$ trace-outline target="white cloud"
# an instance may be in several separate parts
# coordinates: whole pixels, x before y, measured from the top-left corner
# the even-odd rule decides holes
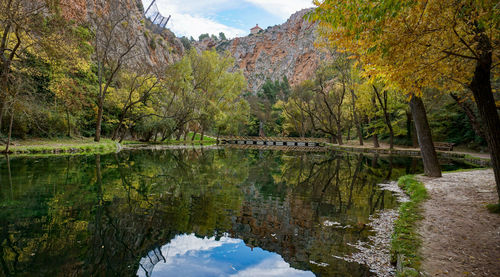
[[[279,17],[285,20],[291,15],[296,12],[305,8],[313,7],[312,0],[244,0],[255,5],[265,10],[270,13]]]
[[[255,276],[270,277],[284,276],[297,277],[304,277],[315,276],[311,271],[304,271],[292,268],[280,255],[257,248],[250,251],[241,239],[237,239],[231,238],[226,235],[217,240],[214,237],[210,238],[198,238],[193,234],[178,235],[167,244],[161,247],[161,253],[157,250],[150,251],[147,256],[142,258],[140,262],[140,267],[137,273],[138,276],[143,277],[147,275],[146,270],[149,274],[163,276],[216,276],[249,277]],[[221,246],[226,246],[221,251]],[[252,262],[251,266],[246,263]],[[240,263],[234,260],[241,260]]]
[[[148,270],[154,270],[154,272],[174,272],[183,266],[200,260],[195,257],[203,251],[208,251],[226,244],[237,244],[242,242],[241,240],[231,238],[227,236],[223,236],[217,241],[215,237],[209,238],[201,238],[197,237],[193,234],[184,234],[182,235],[178,235],[167,244],[161,247],[161,254],[156,249],[149,252],[148,255],[140,260],[141,265],[137,273],[139,277],[146,276],[145,268]],[[191,272],[220,272],[216,265],[217,262],[210,259],[208,255],[206,255],[206,261],[212,266],[208,266],[201,263],[195,267],[191,266]],[[163,261],[163,257],[165,257],[165,261]],[[174,274],[173,276],[178,276]]]
[[[167,26],[170,29],[178,36],[192,36],[196,39],[202,34],[206,33],[218,35],[220,32],[224,32],[226,36],[230,38],[238,36],[245,35],[247,31],[222,24],[213,19],[214,15],[219,11],[235,6],[234,1],[226,0],[211,0],[213,1],[199,0],[186,1],[180,0],[157,0],[156,4],[162,15],[166,16],[171,15],[171,18]],[[143,0],[144,7],[147,8],[151,2],[150,0]]]
[[[260,263],[244,270],[240,271],[236,274],[231,275],[231,277],[250,277],[254,276],[269,277],[285,276],[294,277],[304,277],[315,276],[312,272],[308,271],[304,271],[292,268],[289,264],[285,262],[281,256],[278,255],[274,255],[267,259],[266,259]]]
[[[224,32],[228,38],[245,35],[248,31],[232,27],[219,23],[212,19],[194,15],[177,13],[173,13],[172,16],[171,23],[169,23],[168,28],[172,30],[177,36],[186,36],[188,37],[193,36],[193,38],[198,39],[199,35],[206,33],[218,35],[220,32]]]
[[[244,8],[248,8],[248,3],[256,7],[280,18],[284,21],[293,13],[304,8],[312,7],[312,0],[245,0],[241,1],[227,0],[213,0],[209,1],[205,0],[157,0],[156,2],[159,9],[164,16],[172,15],[167,27],[170,29],[178,36],[192,36],[196,39],[202,34],[206,33],[218,35],[220,32],[224,32],[228,38],[247,35],[249,31],[215,21],[218,12],[233,9]],[[143,0],[144,6],[146,9],[152,0]],[[240,18],[231,19],[235,22]],[[254,21],[258,21],[257,17]]]

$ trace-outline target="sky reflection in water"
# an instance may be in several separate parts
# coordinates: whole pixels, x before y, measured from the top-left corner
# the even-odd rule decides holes
[[[240,239],[235,239],[225,236],[216,241],[215,237],[209,238],[198,238],[193,234],[178,235],[168,244],[161,247],[161,252],[157,249],[149,252],[148,256],[141,258],[138,276],[255,276],[315,276],[312,272],[299,270],[290,267],[280,255],[255,247],[253,249],[245,245],[244,241]]]

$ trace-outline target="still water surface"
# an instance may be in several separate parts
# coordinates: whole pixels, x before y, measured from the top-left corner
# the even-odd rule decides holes
[[[390,192],[380,190],[377,184],[410,173],[422,172],[420,160],[411,158],[362,156],[336,153],[315,153],[228,149],[197,149],[123,151],[117,154],[88,156],[65,156],[36,158],[14,157],[0,159],[0,276],[224,276],[371,276],[366,266],[337,259],[332,256],[350,255],[355,250],[347,244],[367,239],[372,231],[366,225],[369,217],[382,209],[395,208],[397,204]],[[462,166],[447,162],[446,169]]]

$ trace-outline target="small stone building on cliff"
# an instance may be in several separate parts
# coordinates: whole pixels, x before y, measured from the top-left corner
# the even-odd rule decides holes
[[[259,33],[259,32],[263,29],[259,27],[257,23],[256,26],[250,29],[251,34],[255,34],[254,35]]]

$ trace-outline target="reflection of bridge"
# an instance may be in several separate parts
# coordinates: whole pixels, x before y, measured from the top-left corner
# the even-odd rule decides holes
[[[305,138],[283,137],[259,137],[237,136],[226,136],[219,138],[219,142],[223,144],[253,145],[264,146],[282,146],[305,147],[315,147],[324,146],[325,143],[328,142],[327,139],[321,138]]]

